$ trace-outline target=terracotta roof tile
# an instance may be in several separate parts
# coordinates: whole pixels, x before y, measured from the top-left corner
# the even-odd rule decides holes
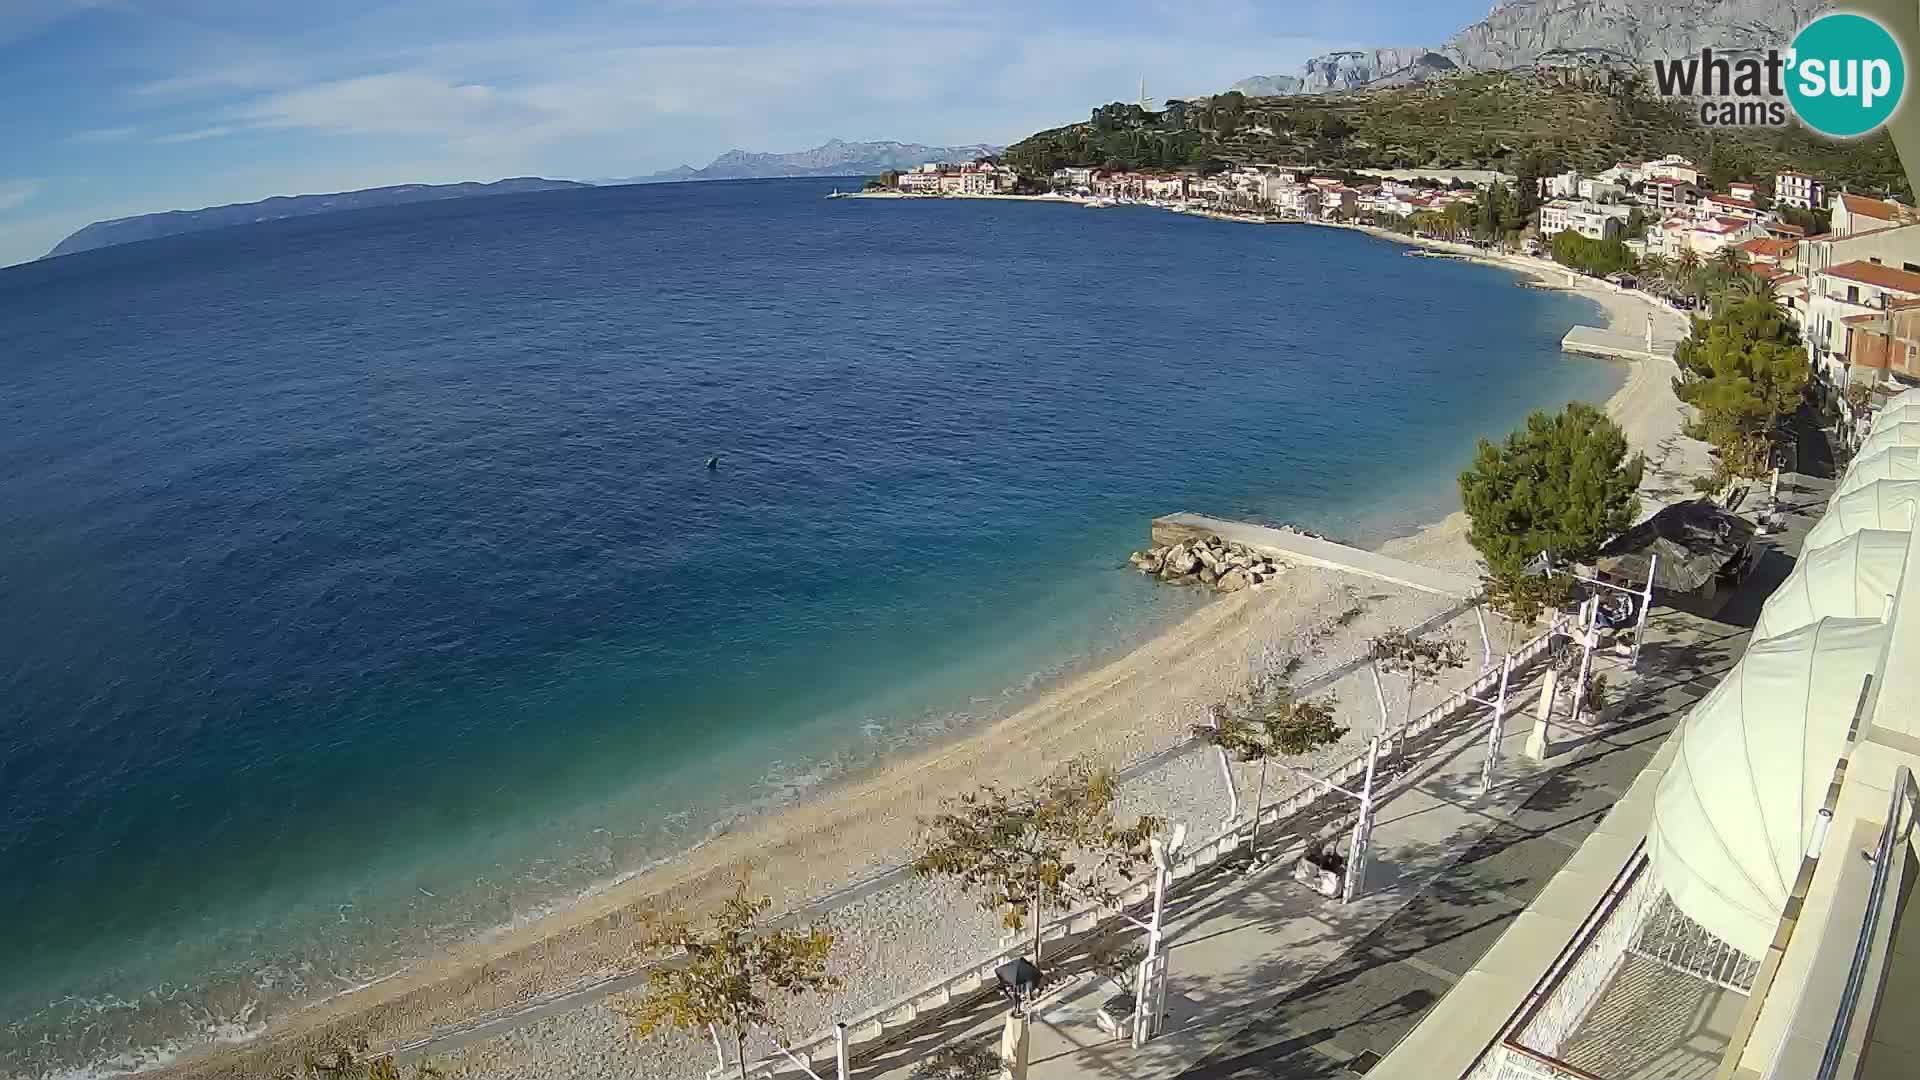
[[[1877,264],[1864,260],[1854,260],[1828,267],[1823,273],[1829,276],[1868,284],[1885,289],[1920,295],[1920,274]]]
[[[1913,213],[1912,209],[1890,202],[1842,192],[1838,197],[1849,214],[1869,217],[1884,221],[1896,221],[1910,217]]]

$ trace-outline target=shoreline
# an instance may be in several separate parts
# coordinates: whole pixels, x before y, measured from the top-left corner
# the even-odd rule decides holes
[[[619,965],[594,927],[638,906],[701,906],[729,888],[742,866],[780,910],[801,909],[828,895],[854,893],[905,850],[915,815],[934,809],[943,795],[989,778],[1013,784],[1039,775],[1077,753],[1092,750],[1114,765],[1141,760],[1182,740],[1194,703],[1215,700],[1244,675],[1255,652],[1276,647],[1342,660],[1370,633],[1413,622],[1445,605],[1439,598],[1379,594],[1384,590],[1340,575],[1295,568],[1272,587],[1214,600],[1121,655],[1069,676],[996,719],[954,738],[844,778],[797,804],[756,817],[662,863],[636,871],[544,918],[480,934],[427,960],[280,1017],[248,1045],[199,1049],[150,1075],[199,1075],[228,1068],[261,1075],[283,1051],[297,1061],[303,1037],[338,1023],[344,1031],[373,1029],[375,1050],[486,1010],[486,1003],[523,1002]],[[631,1042],[602,1003],[539,1021],[567,1029],[522,1046],[509,1034],[463,1051],[468,1075],[516,1075],[521,1062],[562,1075],[589,1075],[544,1060],[554,1046],[599,1045],[590,1056],[607,1067],[590,1075],[694,1075],[680,1070],[706,1048]],[[828,916],[867,963],[904,967],[915,982],[923,958],[901,955],[945,932],[977,937],[993,928],[971,904],[934,885],[897,888],[906,899],[854,895]],[[1649,458],[1678,433],[1678,416],[1664,373],[1634,361],[1626,382],[1605,405]],[[1219,786],[1210,756],[1190,754],[1128,787],[1127,799],[1163,797],[1200,815],[1217,812],[1206,791]],[[1456,512],[1375,548],[1437,565],[1472,567],[1462,513]],[[1570,288],[1599,303],[1611,329],[1644,316],[1649,301],[1605,289]],[[1473,252],[1469,257],[1544,281],[1552,265]],[[1336,225],[1417,246],[1436,245],[1369,227]],[[445,988],[423,1003],[403,1001],[424,987]],[[946,196],[1060,202],[1031,196]],[[841,1015],[859,1010],[843,996],[833,1003]],[[552,971],[555,939],[563,940],[560,971]],[[873,192],[848,197],[934,198]],[[945,914],[948,925],[935,931],[924,924]],[[1339,621],[1357,605],[1366,611],[1358,620]],[[921,953],[951,955],[950,949],[932,946]],[[652,1054],[664,1045],[685,1053]],[[490,1000],[478,987],[495,983]]]

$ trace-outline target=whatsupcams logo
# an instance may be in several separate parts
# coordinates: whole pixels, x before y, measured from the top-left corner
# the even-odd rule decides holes
[[[1904,90],[1905,61],[1899,44],[1878,21],[1860,14],[1834,13],[1815,20],[1802,29],[1787,50],[1768,49],[1764,54],[1720,55],[1708,47],[1697,56],[1654,61],[1655,84],[1661,95],[1696,100],[1701,124],[1711,126],[1785,126],[1791,113],[1816,132],[1841,139],[1870,133],[1884,124],[1900,104]]]

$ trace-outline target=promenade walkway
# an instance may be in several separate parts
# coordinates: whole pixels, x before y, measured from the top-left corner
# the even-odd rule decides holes
[[[1424,566],[1291,531],[1212,517],[1188,511],[1154,519],[1152,530],[1154,543],[1163,545],[1213,534],[1295,564],[1311,565],[1373,578],[1387,583],[1452,597],[1467,598],[1478,594],[1480,586],[1474,578]]]
[[[1518,709],[1504,727],[1495,788],[1480,792],[1487,714],[1480,709],[1408,746],[1415,767],[1392,778],[1374,835],[1375,857],[1363,898],[1348,906],[1329,901],[1290,880],[1291,857],[1326,820],[1291,823],[1277,846],[1287,855],[1261,868],[1218,870],[1213,881],[1187,883],[1169,902],[1169,1031],[1139,1051],[1098,1029],[1093,1015],[1114,989],[1088,972],[1044,1000],[1032,1029],[1031,1080],[1107,1077],[1213,1080],[1347,1078],[1372,1068],[1464,977],[1608,814],[1692,706],[1736,663],[1759,605],[1787,572],[1828,480],[1796,476],[1782,489],[1805,497],[1789,505],[1788,532],[1766,540],[1755,572],[1712,619],[1665,609],[1651,619],[1639,677],[1626,689],[1627,705],[1604,725],[1577,732],[1557,726],[1553,756],[1539,764],[1521,755],[1533,711]],[[996,1040],[1005,1003],[991,999],[854,1066],[854,1077],[905,1080],[929,1048],[961,1039]],[[1628,673],[1615,670],[1608,679],[1620,688]],[[1518,697],[1538,693],[1530,681]]]

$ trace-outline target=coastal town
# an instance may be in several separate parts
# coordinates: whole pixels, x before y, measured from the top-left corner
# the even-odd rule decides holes
[[[1363,227],[1420,244],[1535,256],[1624,288],[1641,290],[1684,312],[1701,309],[1715,272],[1744,271],[1788,314],[1805,339],[1811,368],[1850,413],[1920,381],[1920,213],[1907,203],[1851,191],[1809,172],[1793,170],[1729,181],[1716,190],[1703,167],[1677,154],[1620,163],[1589,175],[1573,170],[1528,179],[1490,170],[1348,172],[1278,164],[1238,164],[1212,173],[1064,167],[1039,180],[994,160],[929,164],[871,181],[867,193],[938,197],[1002,197],[1068,202],[1089,208],[1142,207],[1256,223],[1299,223]]]

